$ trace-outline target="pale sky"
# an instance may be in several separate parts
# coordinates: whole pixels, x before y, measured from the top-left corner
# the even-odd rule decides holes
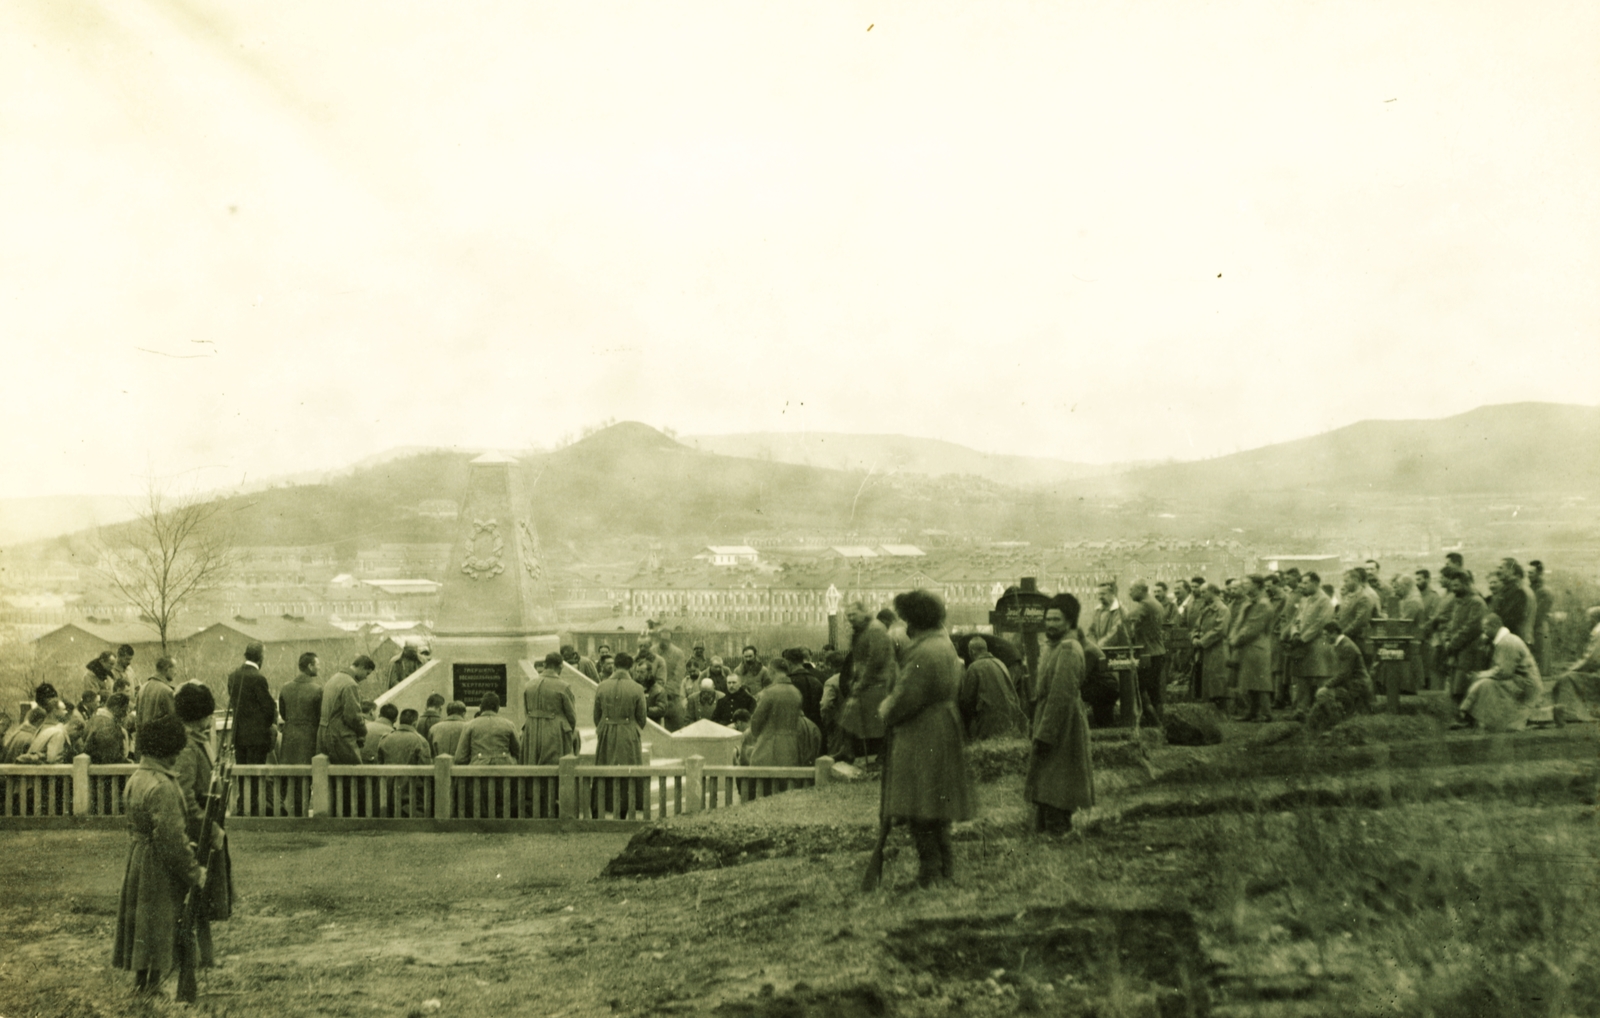
[[[396,3],[284,0],[14,0],[0,6],[0,330],[6,356],[0,496],[137,490],[150,473],[209,485],[345,464],[396,445],[529,447],[611,416],[694,433],[817,429],[923,435],[994,451],[1096,462],[1224,454],[1376,417],[1437,417],[1496,402],[1600,400],[1600,60],[1600,6],[1589,2],[1145,3]]]

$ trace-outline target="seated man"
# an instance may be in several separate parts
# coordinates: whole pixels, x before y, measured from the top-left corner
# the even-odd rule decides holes
[[[1600,672],[1600,606],[1588,608],[1588,619],[1592,625],[1589,641],[1584,656],[1565,671],[1550,686],[1549,697],[1553,705],[1553,719],[1559,723],[1588,722],[1595,720],[1584,701],[1578,676],[1592,676]]]
[[[1334,663],[1333,674],[1326,678],[1316,691],[1307,723],[1312,730],[1327,730],[1357,713],[1370,713],[1373,699],[1373,683],[1360,646],[1346,634],[1337,621],[1330,621],[1324,624],[1324,633],[1330,644]]]
[[[1492,646],[1490,667],[1476,674],[1460,706],[1458,721],[1450,727],[1456,729],[1476,726],[1487,732],[1523,731],[1534,711],[1548,707],[1539,671],[1531,650],[1521,638],[1504,626],[1499,615],[1492,612],[1483,617],[1483,634]]]

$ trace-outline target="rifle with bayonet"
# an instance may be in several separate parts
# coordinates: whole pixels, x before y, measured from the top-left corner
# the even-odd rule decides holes
[[[219,855],[225,820],[231,797],[233,774],[232,691],[225,715],[222,738],[212,769],[196,853],[203,875],[213,873],[215,860]],[[200,961],[196,932],[202,908],[210,908],[210,895],[205,891],[210,877],[190,888],[184,901],[178,935],[179,969],[176,1000],[192,1004],[197,998],[197,969]]]

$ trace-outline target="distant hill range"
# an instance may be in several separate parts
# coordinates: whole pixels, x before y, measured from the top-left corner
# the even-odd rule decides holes
[[[1202,461],[1115,469],[1044,459],[987,455],[948,442],[891,436],[747,434],[675,440],[643,423],[619,423],[556,451],[525,457],[520,466],[537,525],[546,541],[570,546],[608,540],[726,541],[749,535],[895,533],[914,543],[923,530],[1043,542],[1083,537],[1135,537],[1155,532],[1205,537],[1221,526],[1260,529],[1308,512],[1331,512],[1330,525],[1339,523],[1337,503],[1483,495],[1600,495],[1600,408],[1549,404],[1488,406],[1440,421],[1365,421],[1314,437]],[[358,543],[454,541],[457,525],[417,512],[423,500],[461,498],[472,452],[436,449],[385,453],[350,468],[225,497],[225,509],[240,545],[335,545],[351,559]],[[0,500],[0,541],[9,544],[41,540],[129,518],[136,499],[109,497]]]
[[[1016,487],[1030,487],[1124,472],[1133,464],[1094,465],[1047,458],[986,453],[943,440],[894,435],[864,435],[830,432],[758,432],[736,434],[681,436],[680,441],[696,449],[714,454],[847,471],[920,474],[930,476],[961,475],[981,477],[998,484]]]
[[[1115,493],[1130,496],[1181,496],[1190,500],[1225,500],[1234,493],[1312,491],[1341,495],[1433,496],[1600,493],[1600,407],[1542,403],[1521,403],[1481,407],[1456,416],[1437,420],[1365,421],[1316,436],[1207,460],[1154,466],[1094,479],[1073,487],[1078,494]]]

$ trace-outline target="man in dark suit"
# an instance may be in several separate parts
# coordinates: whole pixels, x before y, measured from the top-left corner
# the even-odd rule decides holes
[[[264,645],[253,641],[245,648],[243,664],[228,676],[227,689],[233,715],[233,740],[237,763],[242,764],[265,764],[275,742],[277,713],[275,704],[261,667],[264,657]]]

